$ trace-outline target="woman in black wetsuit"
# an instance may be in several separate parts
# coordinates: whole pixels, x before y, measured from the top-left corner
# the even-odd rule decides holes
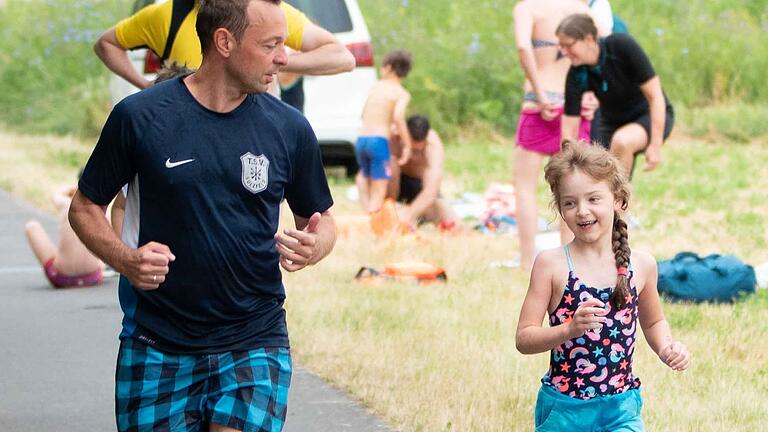
[[[671,131],[674,121],[673,109],[662,89],[661,83],[644,51],[631,36],[621,33],[615,33],[605,38],[598,39],[595,25],[590,15],[576,14],[567,17],[561,22],[556,31],[561,51],[572,63],[566,79],[564,114],[562,122],[562,140],[577,138],[582,93],[592,90],[599,101],[602,114],[596,141],[610,150],[622,163],[627,173],[631,175],[636,154],[645,152],[646,172],[654,169],[661,161],[661,145]]]

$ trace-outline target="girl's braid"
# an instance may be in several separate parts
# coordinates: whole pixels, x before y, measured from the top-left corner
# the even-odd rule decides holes
[[[627,224],[622,220],[617,212],[615,212],[612,236],[612,246],[615,256],[615,260],[618,273],[616,286],[610,298],[611,306],[616,310],[620,309],[625,303],[630,294],[629,290],[628,269],[631,252],[628,242],[628,237]]]

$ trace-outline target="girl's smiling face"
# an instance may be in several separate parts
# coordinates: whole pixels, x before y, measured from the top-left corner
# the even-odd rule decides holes
[[[621,203],[617,201],[607,182],[603,181],[597,181],[579,169],[575,169],[570,173],[565,175],[560,184],[560,198],[558,204],[560,212],[565,222],[577,239],[588,242],[593,242],[606,235],[612,235],[614,216],[614,212],[621,210]]]

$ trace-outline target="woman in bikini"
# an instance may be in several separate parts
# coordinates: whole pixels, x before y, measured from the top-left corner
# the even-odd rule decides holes
[[[548,0],[524,1],[517,2],[514,11],[514,28],[518,55],[526,80],[524,86],[525,94],[517,130],[517,148],[514,159],[514,175],[518,228],[521,255],[520,262],[521,270],[531,270],[534,254],[534,243],[537,227],[536,187],[543,158],[560,151],[560,118],[563,111],[565,79],[571,63],[559,53],[555,31],[558,25],[566,16],[576,13],[589,13],[589,7],[581,0]],[[588,140],[591,116],[596,106],[592,105],[583,110],[579,137]]]

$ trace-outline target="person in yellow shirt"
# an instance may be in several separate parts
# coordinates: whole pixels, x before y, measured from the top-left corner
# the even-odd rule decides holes
[[[141,73],[134,69],[127,55],[128,50],[147,47],[160,57],[165,52],[174,5],[182,8],[184,2],[194,2],[189,13],[183,18],[167,55],[168,60],[195,70],[200,66],[202,58],[200,43],[195,27],[200,0],[169,0],[162,3],[155,3],[144,8],[104,32],[97,41],[94,47],[96,54],[111,71],[137,87],[142,89],[151,86],[152,82],[144,78]],[[285,45],[299,53],[290,56],[287,64],[281,71],[312,75],[327,75],[350,71],[355,67],[355,60],[353,56],[340,41],[328,31],[314,24],[301,12],[285,2],[281,2],[280,7],[286,18],[288,33]]]

